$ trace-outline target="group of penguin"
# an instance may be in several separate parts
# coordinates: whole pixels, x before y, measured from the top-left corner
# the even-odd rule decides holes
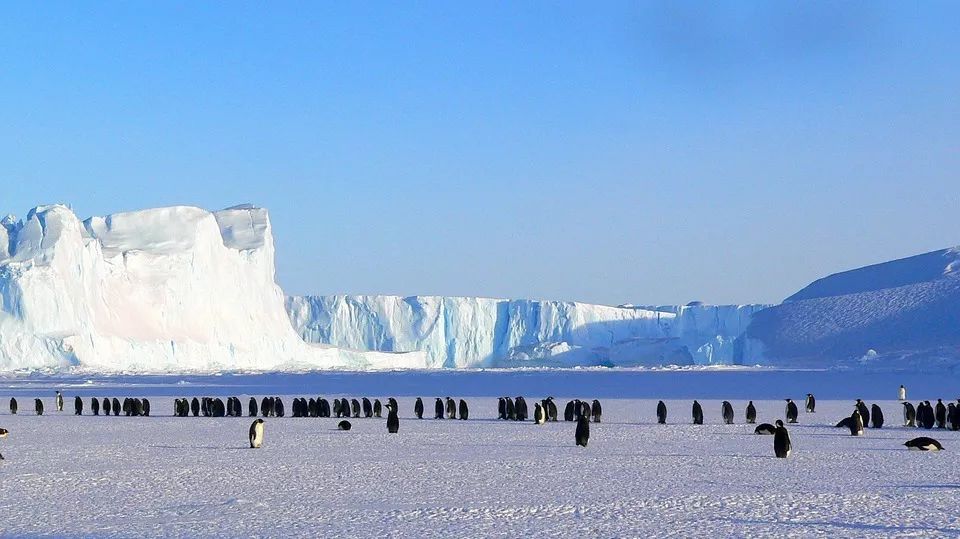
[[[90,398],[90,409],[93,415],[99,416],[102,408],[104,416],[114,415],[118,416],[122,413],[126,416],[150,416],[150,403],[148,399],[130,398],[125,398],[122,402],[116,398],[104,397],[101,402],[98,398]],[[84,401],[77,395],[74,400],[74,415],[83,415]],[[39,398],[34,398],[34,411],[36,415],[44,415],[44,402]],[[55,400],[56,410],[62,413],[64,406],[64,400],[62,394],[57,390]],[[10,398],[9,407],[11,414],[16,415],[20,409],[16,398]]]

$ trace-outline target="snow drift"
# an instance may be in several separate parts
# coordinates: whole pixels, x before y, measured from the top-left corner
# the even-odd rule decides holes
[[[630,366],[728,364],[734,361],[734,341],[746,328],[753,314],[764,305],[713,306],[697,304],[662,307],[605,306],[570,302],[427,296],[332,296],[287,297],[287,308],[294,326],[306,341],[356,349],[400,352],[419,350],[426,352],[429,366],[454,368],[473,367],[557,366]]]
[[[359,353],[307,344],[295,334],[284,309],[284,297],[274,278],[274,247],[267,210],[243,205],[212,213],[195,207],[170,207],[95,217],[82,222],[66,206],[56,205],[34,208],[22,221],[8,216],[0,225],[0,370],[82,368],[99,371],[158,371],[327,368],[424,367],[424,354]]]
[[[757,313],[747,330],[738,351],[738,361],[769,364],[810,365],[884,365],[906,368],[960,363],[960,246],[835,274],[816,281],[790,297],[782,304]]]

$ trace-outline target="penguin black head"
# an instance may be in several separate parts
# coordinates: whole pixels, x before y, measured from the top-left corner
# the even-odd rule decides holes
[[[784,425],[782,421],[783,420],[777,420],[775,423],[776,426],[779,427],[783,427]]]
[[[793,400],[789,398],[786,398],[785,400],[786,402],[790,402]]]
[[[260,424],[264,423],[264,420],[261,418],[259,418],[255,420],[255,423]]]

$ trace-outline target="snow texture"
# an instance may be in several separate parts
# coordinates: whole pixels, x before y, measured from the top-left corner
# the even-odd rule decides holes
[[[609,366],[703,365],[734,363],[734,340],[744,332],[754,313],[766,307],[762,305],[738,305],[716,306],[697,304],[682,306],[639,307],[629,306],[614,307],[571,302],[428,296],[334,296],[287,297],[287,307],[293,325],[306,341],[353,349],[397,352],[424,351],[430,367]]]
[[[960,248],[951,248],[840,273],[818,280],[789,298],[782,304],[756,313],[739,350],[738,362],[799,366],[810,365],[850,365],[867,358],[873,367],[916,368],[938,368],[960,364]]]
[[[306,344],[293,330],[284,309],[283,294],[275,282],[273,241],[267,210],[242,205],[215,213],[186,206],[153,209],[91,218],[82,222],[66,206],[56,205],[36,207],[21,221],[6,217],[0,225],[0,370],[80,368],[97,371],[178,371],[201,370],[414,367],[424,367],[424,354],[359,353]]]
[[[733,400],[736,424],[722,425],[719,402],[727,389],[739,395],[746,383],[740,374],[723,379],[707,375],[694,384],[673,384],[673,390],[707,391],[718,398],[702,399],[706,425],[690,425],[690,399],[667,399],[668,425],[655,425],[656,399],[603,399],[603,423],[592,425],[588,448],[575,447],[572,422],[543,424],[496,421],[496,396],[504,386],[523,385],[529,372],[454,374],[434,375],[488,397],[471,397],[471,420],[413,420],[413,396],[400,396],[400,433],[387,435],[384,419],[356,419],[349,433],[335,430],[336,419],[266,418],[264,447],[254,450],[246,444],[250,418],[171,418],[172,396],[213,394],[260,395],[262,377],[219,378],[164,378],[127,380],[123,377],[75,381],[29,378],[5,382],[0,401],[15,393],[22,404],[19,416],[0,411],[0,425],[11,433],[0,445],[5,460],[0,462],[0,535],[78,537],[513,537],[954,537],[960,534],[960,517],[956,511],[960,438],[958,432],[900,427],[898,402],[887,399],[877,402],[886,412],[887,426],[856,438],[831,425],[851,412],[854,393],[839,400],[820,399],[816,414],[801,413],[799,425],[788,425],[794,449],[789,459],[773,458],[772,436],[758,436],[742,421],[746,400]],[[152,398],[153,417],[80,417],[51,411],[53,388],[64,389],[69,409],[73,395],[172,395]],[[387,387],[402,389],[410,374],[358,374],[349,395],[312,376],[328,397],[387,397]],[[579,387],[579,391],[553,395],[559,400],[594,397],[603,387],[587,372],[540,373],[563,388]],[[918,435],[933,435],[947,451],[932,453],[905,450],[903,442]],[[755,400],[759,421],[770,422],[783,417],[783,400]],[[34,395],[45,399],[47,411],[42,417],[30,414]],[[885,380],[891,398],[900,380]],[[935,398],[909,386],[914,398]],[[833,385],[838,373],[820,373]],[[648,380],[660,375],[646,372],[639,377]],[[547,395],[526,394],[529,402]],[[782,385],[760,391],[788,390]]]

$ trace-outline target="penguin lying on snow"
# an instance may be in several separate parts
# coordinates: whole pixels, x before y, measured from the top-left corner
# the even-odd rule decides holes
[[[917,437],[902,444],[912,450],[929,451],[939,451],[944,449],[942,445],[937,440],[927,437]]]
[[[350,430],[352,426],[350,422],[346,420],[345,420],[338,422],[338,430],[346,431]]]
[[[774,425],[767,423],[762,423],[755,428],[754,433],[760,435],[772,435],[776,433],[776,428]]]

